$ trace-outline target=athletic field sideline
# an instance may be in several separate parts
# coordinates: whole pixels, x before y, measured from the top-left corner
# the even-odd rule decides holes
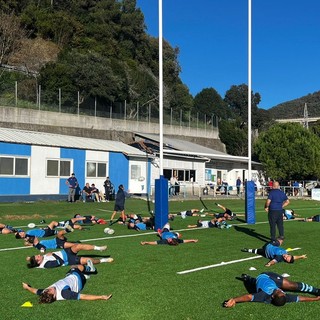
[[[174,230],[182,233],[184,239],[196,238],[200,242],[176,246],[141,246],[139,241],[152,241],[157,240],[155,233],[150,231],[142,232],[132,231],[121,225],[113,225],[116,234],[108,236],[103,233],[104,225],[89,226],[89,230],[73,232],[67,235],[69,240],[108,246],[108,250],[102,253],[96,251],[82,252],[82,256],[111,256],[115,259],[114,263],[97,265],[98,274],[89,279],[83,293],[98,294],[114,294],[110,301],[72,301],[56,302],[50,305],[39,305],[36,297],[22,289],[22,282],[26,282],[36,287],[45,287],[62,277],[68,270],[68,266],[49,270],[27,269],[25,259],[27,255],[38,254],[37,250],[30,248],[25,249],[22,240],[16,240],[13,235],[0,235],[1,272],[3,281],[0,296],[4,304],[1,319],[46,319],[54,317],[60,319],[156,319],[160,317],[167,319],[255,319],[258,313],[260,319],[301,319],[301,315],[306,319],[317,318],[320,311],[320,302],[293,304],[279,308],[269,305],[251,303],[239,304],[234,308],[226,309],[221,307],[222,302],[228,298],[246,293],[242,282],[234,278],[246,273],[255,276],[266,270],[289,275],[292,280],[300,280],[320,287],[318,272],[320,245],[317,240],[320,224],[295,221],[287,221],[285,225],[286,239],[283,247],[295,249],[301,254],[307,254],[308,259],[298,261],[291,265],[282,263],[269,268],[263,267],[267,260],[239,250],[244,247],[260,247],[268,240],[269,232],[266,213],[263,209],[264,200],[256,200],[256,225],[247,225],[241,216],[238,221],[232,221],[233,227],[229,229],[188,229],[186,225],[195,223],[198,217],[176,218],[171,224]],[[114,203],[81,203],[71,204],[63,202],[38,202],[27,204],[23,203],[1,204],[0,222],[16,226],[25,226],[31,222],[38,224],[43,218],[46,222],[63,220],[73,217],[75,213],[95,215],[109,220]],[[292,199],[289,207],[302,217],[306,217],[319,213],[320,202]],[[148,216],[153,207],[138,199],[128,199],[126,203],[126,213],[140,213],[144,216]],[[195,208],[203,209],[200,201],[169,202],[170,213]],[[244,201],[231,199],[223,201],[223,205],[229,207],[236,213],[244,213]],[[213,201],[205,200],[205,205],[213,212],[221,212]],[[27,301],[32,303],[33,307],[20,307]]]

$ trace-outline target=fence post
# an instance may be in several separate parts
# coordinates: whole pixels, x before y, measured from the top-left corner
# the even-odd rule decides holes
[[[97,107],[97,100],[95,96],[95,104],[94,105],[95,111],[94,115],[95,113],[95,117],[96,117]]]
[[[18,100],[18,83],[19,82],[15,81],[15,105],[17,108]]]
[[[61,113],[61,88],[59,88],[58,93],[59,107],[59,113]]]
[[[139,102],[137,102],[137,123],[139,120]]]
[[[78,117],[79,115],[80,101],[80,93],[78,90],[78,96],[77,109]]]
[[[41,108],[41,85],[39,85],[38,94],[38,99],[39,111]]]

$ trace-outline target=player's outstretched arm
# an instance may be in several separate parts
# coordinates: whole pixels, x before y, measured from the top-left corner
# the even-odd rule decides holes
[[[299,298],[299,302],[307,302],[320,301],[320,296],[315,297],[303,296],[298,296]]]
[[[107,295],[94,295],[84,294],[80,294],[80,300],[86,300],[90,301],[97,300],[107,300],[111,299],[112,295],[113,294]]]
[[[295,256],[294,257],[295,260],[302,259],[307,259],[307,254],[303,254],[305,255]]]
[[[194,243],[198,242],[198,239],[186,239],[188,240],[183,240],[184,243]]]
[[[157,241],[149,241],[151,242],[145,241],[141,241],[140,244],[143,245],[157,245],[158,244]]]
[[[227,308],[233,307],[237,304],[235,303],[250,302],[251,302],[252,298],[252,294],[247,294],[245,295],[229,299],[224,302],[223,306]]]
[[[38,289],[32,287],[28,284],[26,283],[22,283],[23,289],[27,290],[32,293],[35,294],[36,294]]]
[[[277,263],[278,262],[274,259],[272,260],[271,260],[266,264],[264,265],[267,267],[269,267]]]

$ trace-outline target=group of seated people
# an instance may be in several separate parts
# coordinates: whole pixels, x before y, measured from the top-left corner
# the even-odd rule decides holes
[[[87,182],[83,188],[81,193],[83,202],[95,202],[93,201],[102,202],[106,202],[105,198],[105,194],[97,188],[93,182],[91,185]]]

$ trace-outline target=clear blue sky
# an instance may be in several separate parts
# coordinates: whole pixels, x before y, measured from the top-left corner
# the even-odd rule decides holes
[[[182,71],[180,75],[183,82],[188,86],[190,93],[194,96],[205,88],[214,87],[223,98],[226,91],[233,85],[248,84],[248,57],[248,0],[163,0],[163,36],[172,46],[180,48],[179,61]],[[289,101],[320,90],[320,0],[252,0],[252,88],[254,92],[259,92],[262,98],[259,107],[267,109],[282,102]],[[158,37],[158,0],[137,0],[137,5],[144,14],[148,34]]]

